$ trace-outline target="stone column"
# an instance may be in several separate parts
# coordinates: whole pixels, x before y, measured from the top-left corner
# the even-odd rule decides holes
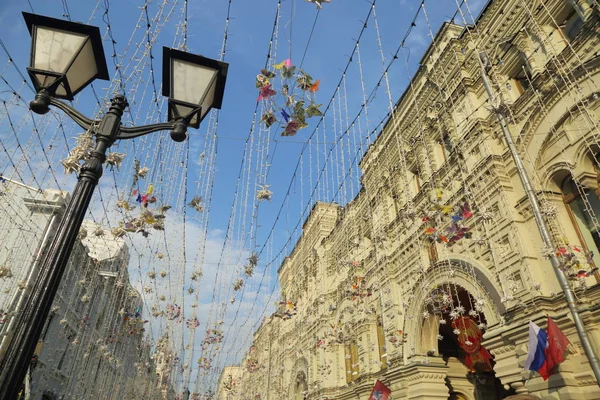
[[[413,400],[447,400],[449,395],[449,391],[445,381],[449,369],[441,358],[431,357],[428,364],[418,363],[407,366],[405,374],[408,380],[408,399]]]
[[[523,368],[519,364],[519,355],[526,354],[525,344],[517,346],[515,340],[522,342],[527,340],[528,330],[528,324],[523,324],[516,332],[512,332],[512,340],[507,339],[504,332],[499,332],[492,336],[493,331],[487,332],[483,344],[490,353],[494,355],[495,364],[494,369],[496,376],[501,382],[507,390],[511,388],[515,389],[516,393],[529,393],[525,386],[525,379],[523,375]]]

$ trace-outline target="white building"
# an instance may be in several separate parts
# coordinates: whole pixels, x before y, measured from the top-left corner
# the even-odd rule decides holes
[[[124,240],[113,237],[110,231],[90,221],[85,221],[75,246],[34,357],[25,390],[30,399],[108,398],[113,399],[126,398],[125,393],[134,394],[136,398],[150,398],[155,388],[153,367],[150,357],[150,345],[143,341],[145,325],[142,315],[142,303],[139,293],[130,285],[128,272],[129,252]],[[4,178],[0,184],[0,195],[4,199],[0,206],[0,309],[2,313],[0,358],[9,344],[14,321],[12,317],[18,313],[22,301],[36,277],[43,253],[55,232],[68,197],[65,192],[53,190],[40,191]]]

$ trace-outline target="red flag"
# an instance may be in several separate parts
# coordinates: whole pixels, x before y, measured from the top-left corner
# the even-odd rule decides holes
[[[377,380],[372,391],[370,396],[368,400],[388,400],[390,399],[391,391],[387,386],[378,380]]]
[[[553,320],[548,316],[547,329],[547,337],[548,343],[545,351],[546,359],[546,368],[549,373],[559,364],[565,360],[563,355],[569,343],[570,343],[568,339],[562,332]]]

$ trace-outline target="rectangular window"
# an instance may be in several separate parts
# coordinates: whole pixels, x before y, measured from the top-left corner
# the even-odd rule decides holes
[[[344,354],[345,358],[346,382],[348,383],[352,382],[352,361],[351,348],[349,343],[344,346],[345,350]]]
[[[451,140],[449,135],[446,131],[446,133],[444,133],[442,138],[442,142],[444,149],[444,153],[447,160],[450,156],[453,150],[453,148]]]
[[[436,263],[438,260],[438,254],[435,242],[430,242],[428,248],[428,253],[430,264]]]
[[[562,29],[563,34],[566,40],[569,42],[573,41],[579,34],[582,30],[584,21],[579,14],[574,8],[571,13],[567,18]]]
[[[358,379],[360,371],[358,353],[358,349],[356,344],[357,343],[353,341],[350,345],[352,360],[352,381],[356,381]]]
[[[356,342],[352,341],[352,342],[345,344],[345,356],[346,378],[346,382],[348,383],[356,381],[358,379],[360,371],[358,355],[358,350]]]
[[[377,322],[377,336],[379,352],[380,366],[381,370],[387,369],[387,364],[388,358],[387,351],[385,343],[385,335],[382,321],[381,317],[378,317]]]
[[[418,170],[416,166],[411,170],[410,170],[408,175],[409,181],[410,186],[413,191],[413,195],[415,196],[419,193],[420,189],[420,182]]]

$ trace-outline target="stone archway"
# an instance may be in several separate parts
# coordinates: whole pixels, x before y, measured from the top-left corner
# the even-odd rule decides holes
[[[483,344],[483,334],[487,328],[487,319],[482,306],[468,290],[454,283],[448,282],[430,291],[432,297],[426,302],[426,310],[430,314],[428,318],[424,318],[421,333],[421,340],[422,346],[431,346],[428,355],[440,357],[448,367],[445,383],[448,388],[449,399],[480,400],[500,400],[504,391],[500,382],[495,376],[493,356],[489,353]]]
[[[407,314],[413,317],[405,319],[404,325],[408,340],[404,347],[405,360],[409,363],[411,357],[433,356],[448,367],[444,383],[448,390],[449,398],[474,400],[485,399],[501,399],[495,395],[504,391],[493,370],[494,363],[492,358],[488,358],[491,368],[468,366],[466,362],[466,355],[458,341],[452,323],[457,318],[468,325],[469,332],[479,331],[478,335],[482,335],[488,326],[498,326],[505,309],[501,302],[501,290],[490,272],[483,266],[461,255],[453,254],[449,258],[440,261],[428,269],[413,287]],[[437,295],[442,296],[442,287],[446,289],[448,298],[445,312],[433,312],[432,295],[438,289]],[[460,310],[460,315],[449,316],[452,310]],[[465,338],[461,346],[465,347]],[[484,345],[482,337],[479,343]]]
[[[422,346],[433,341],[422,341],[423,331],[422,316],[432,288],[439,287],[451,283],[463,288],[477,300],[482,314],[485,315],[487,325],[492,326],[500,323],[500,316],[506,309],[500,301],[501,296],[498,287],[494,284],[490,272],[472,262],[453,255],[452,259],[440,261],[426,272],[423,276],[414,286],[410,301],[410,305],[407,311],[407,315],[415,316],[414,318],[405,320],[405,330],[408,338],[405,348],[410,349],[416,354],[424,355],[432,349]],[[405,362],[411,354],[405,353]],[[452,271],[450,277],[448,265]],[[434,336],[437,338],[437,331]]]

